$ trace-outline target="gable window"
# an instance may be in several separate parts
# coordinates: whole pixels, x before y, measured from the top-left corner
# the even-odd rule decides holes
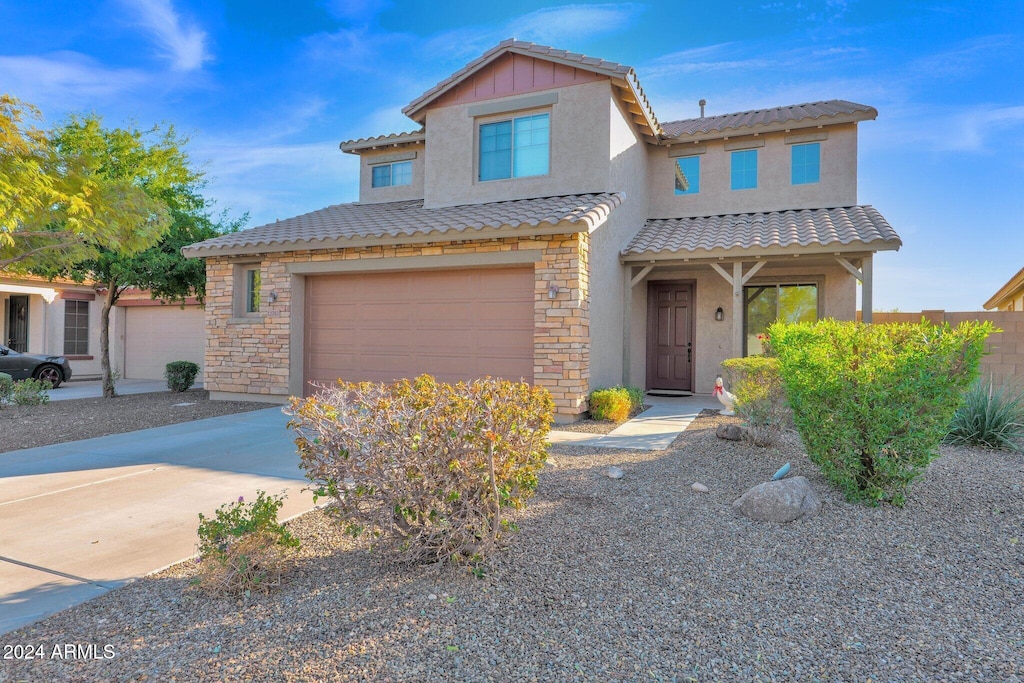
[[[518,117],[508,120],[481,124],[479,130],[479,170],[478,177],[480,181],[546,175],[549,171],[549,113]]]
[[[89,319],[89,302],[80,300],[66,300],[64,303],[65,307],[64,326],[64,355],[88,355]]]
[[[731,153],[731,190],[757,189],[757,149],[736,151]]]
[[[818,183],[820,178],[820,143],[793,145],[791,149],[791,181],[793,185]]]
[[[260,300],[261,278],[259,269],[246,269],[245,274],[246,291],[245,308],[245,313],[255,313],[260,311]]]
[[[770,325],[777,321],[792,323],[801,322],[815,322],[818,318],[818,286],[813,284],[773,284],[748,286],[744,287],[744,352],[746,356],[763,353],[762,343],[758,336],[766,334]]]
[[[690,156],[676,159],[674,167],[675,173],[675,195],[683,195],[698,194],[700,185],[700,156]]]
[[[412,161],[403,161],[393,163],[376,165],[372,167],[372,188],[396,186],[410,185],[412,181]]]

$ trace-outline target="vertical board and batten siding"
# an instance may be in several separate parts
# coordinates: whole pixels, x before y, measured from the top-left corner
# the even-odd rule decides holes
[[[368,274],[315,276],[306,278],[305,315],[305,391],[310,391],[310,383],[329,384],[336,380],[390,382],[427,373],[446,383],[489,376],[532,382],[534,367],[534,268],[516,268],[372,273]]]

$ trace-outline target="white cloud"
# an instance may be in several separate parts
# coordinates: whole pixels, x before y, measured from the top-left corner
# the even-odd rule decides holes
[[[24,100],[46,109],[53,107],[65,109],[93,108],[96,100],[109,98],[145,84],[149,78],[145,73],[135,69],[116,69],[105,67],[89,57],[79,53],[63,51],[37,56],[0,56],[0,82],[5,90]]]
[[[170,0],[122,0],[124,5],[138,16],[140,26],[149,33],[170,60],[173,68],[180,71],[191,71],[201,68],[203,64],[211,58],[207,50],[207,34],[196,26],[185,22],[179,14],[175,12]]]

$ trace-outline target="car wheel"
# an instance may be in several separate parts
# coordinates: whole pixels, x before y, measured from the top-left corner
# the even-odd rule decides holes
[[[61,371],[58,367],[51,365],[43,365],[36,369],[33,377],[38,380],[49,383],[53,389],[57,388],[63,380],[63,376]]]

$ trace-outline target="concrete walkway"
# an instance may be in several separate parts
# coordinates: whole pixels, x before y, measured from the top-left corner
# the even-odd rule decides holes
[[[280,515],[282,520],[313,508],[312,494],[302,491],[305,484],[285,415],[278,407],[58,445],[0,453],[0,635],[25,625],[195,554],[198,513],[210,515],[222,504],[244,497],[253,501],[259,488],[275,495],[287,491],[288,497]]]
[[[704,408],[721,409],[723,405],[710,395],[698,395],[687,397],[662,397],[646,395],[645,400],[651,407],[636,417],[621,425],[606,435],[596,435],[584,433],[552,430],[549,440],[552,444],[567,444],[606,448],[648,450],[663,450],[669,447],[676,437],[687,428]]]
[[[102,397],[102,382],[98,380],[77,381],[73,379],[56,388],[48,391],[51,401]],[[169,391],[166,380],[119,379],[115,381],[115,390],[120,395],[162,392]],[[204,388],[202,382],[197,382],[192,386],[196,389]]]

